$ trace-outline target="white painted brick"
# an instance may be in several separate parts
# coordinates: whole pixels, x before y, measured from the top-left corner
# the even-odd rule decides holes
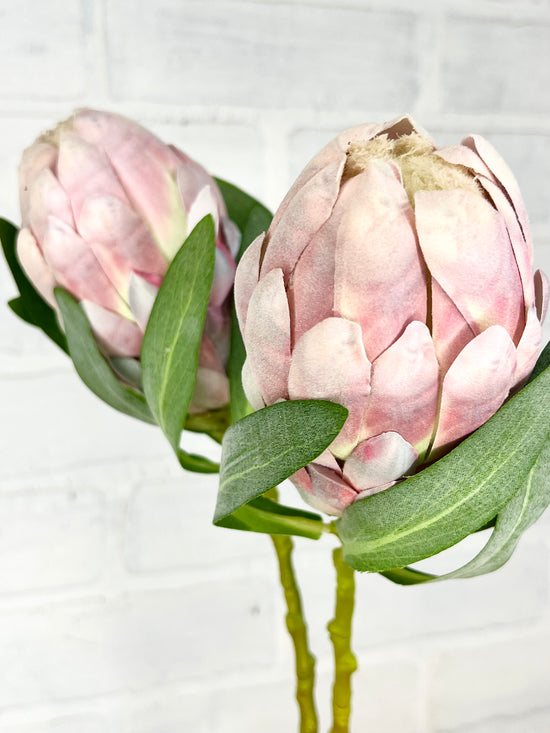
[[[360,732],[374,730],[380,733],[421,733],[417,704],[419,689],[418,673],[415,665],[400,660],[391,663],[361,665],[353,678],[354,695],[352,709],[351,730]],[[283,731],[294,731],[298,729],[298,717],[294,694],[294,682],[289,680],[275,684],[220,691],[216,696],[216,719],[212,729],[213,733],[260,731],[264,733],[279,733]],[[331,668],[318,671],[316,697],[321,730],[328,730],[332,715],[331,706],[333,676]],[[400,706],[393,704],[397,690],[399,691]],[[255,701],[254,705],[250,704],[251,699]]]
[[[36,722],[30,725],[2,727],[2,733],[115,733],[115,730],[107,719],[102,716],[92,714],[58,715],[57,717],[46,719],[40,722]]]
[[[1,443],[9,459],[0,465],[0,481],[7,485],[10,478],[32,477],[44,472],[53,472],[77,466],[125,459],[137,463],[144,463],[155,456],[170,456],[170,449],[160,430],[118,412],[103,403],[85,387],[71,368],[67,366],[67,371],[50,374],[37,374],[21,377],[3,378],[0,382],[0,403],[3,407],[0,435]],[[193,446],[193,436],[188,436],[186,445]]]
[[[397,585],[378,575],[356,573],[356,607],[353,637],[357,650],[370,649],[377,646],[441,634],[450,636],[454,633],[517,623],[528,623],[544,616],[548,608],[548,550],[542,541],[530,541],[529,536],[523,538],[512,559],[499,571],[478,578],[406,587]],[[331,653],[324,627],[332,614],[334,577],[328,544],[324,541],[308,546],[299,544],[295,556],[298,577],[302,586],[304,603],[309,621],[314,648],[325,660]],[[470,541],[426,562],[427,570],[437,573],[443,573],[466,563],[484,543],[474,536]]]
[[[523,714],[519,716],[499,716],[472,726],[466,729],[462,727],[456,733],[548,733],[550,730],[550,707],[545,710]]]
[[[0,26],[9,31],[2,34],[0,46],[0,96],[18,100],[39,99],[60,100],[75,97],[83,92],[85,84],[85,65],[82,49],[84,42],[84,22],[83,3],[79,1],[51,0],[46,4],[33,0],[23,0],[19,2],[3,2],[0,7]]]
[[[239,670],[251,673],[271,666],[274,652],[272,609],[268,584],[258,577],[250,577],[243,581],[220,581],[213,587],[208,583],[177,590],[160,590],[123,596],[119,599],[62,605],[2,614],[0,618],[0,707],[66,700],[77,697],[140,689],[234,671],[237,659]]]
[[[357,618],[362,620],[356,625],[355,637],[358,648],[410,638],[453,633],[470,629],[494,628],[500,624],[526,623],[541,618],[546,612],[548,601],[548,560],[546,547],[540,542],[530,542],[524,538],[509,563],[494,573],[470,579],[445,581],[444,587],[438,583],[408,587],[398,586],[379,576],[361,576],[358,580],[358,605]],[[444,562],[445,557],[435,558],[428,565],[437,573],[463,565],[474,553],[462,554],[455,550],[453,563]]]
[[[355,108],[408,108],[414,103],[418,89],[418,54],[416,45],[419,29],[415,14],[347,8],[235,2],[209,2],[166,0],[154,3],[140,3],[138,12],[133,0],[114,0],[108,7],[108,43],[114,96],[118,99],[141,99],[213,106],[222,105],[258,108],[334,109],[338,105]]]
[[[103,548],[107,533],[106,513],[103,498],[97,491],[16,494],[0,496],[0,594],[85,583],[94,580],[100,572],[104,555]]]
[[[436,733],[469,733],[548,733],[550,730],[550,712],[543,711],[538,713],[522,715],[518,717],[497,717],[479,724],[466,728],[455,729],[451,732],[448,728],[444,731],[436,731]]]
[[[118,733],[178,733],[183,730],[195,733],[248,733],[254,731],[265,733],[289,732],[298,730],[298,710],[295,698],[295,683],[291,675],[292,661],[288,658],[287,678],[273,680],[268,683],[251,680],[248,685],[213,687],[190,694],[166,694],[154,701],[139,704],[130,709],[122,709],[111,713]],[[418,715],[419,681],[416,665],[403,660],[396,660],[390,663],[361,665],[353,680],[355,694],[352,715],[352,731],[375,730],[380,733],[423,733]],[[321,730],[328,730],[331,714],[332,669],[323,669],[317,674],[316,697]],[[397,690],[400,704],[395,704]]]
[[[429,694],[431,702],[435,730],[457,729],[462,731],[466,725],[493,717],[505,715],[521,716],[548,706],[548,691],[550,683],[550,636],[540,634],[491,643],[487,641],[478,645],[466,645],[442,653],[434,665]]]
[[[249,193],[255,198],[262,200],[265,194],[264,186],[265,172],[263,141],[258,130],[251,126],[211,124],[194,124],[174,125],[151,123],[151,128],[164,140],[175,145],[203,165],[212,175],[233,183]]]
[[[543,115],[550,111],[550,99],[542,91],[550,86],[550,59],[549,26],[543,23],[520,23],[496,19],[466,18],[458,16],[449,16],[445,24],[441,76],[441,85],[444,109],[449,112],[481,114],[514,114]]]
[[[328,129],[302,129],[294,131],[290,136],[289,143],[290,160],[289,169],[289,186],[297,178],[299,174],[316,153],[318,152],[337,135],[349,126],[342,123],[341,127]],[[357,119],[357,124],[370,121],[374,122],[378,120]]]
[[[268,536],[213,527],[212,520],[215,506],[218,480],[218,476],[185,473],[177,480],[147,482],[136,489],[129,503],[126,515],[125,542],[125,552],[127,567],[133,572],[141,573],[153,571],[210,566],[267,555],[271,558],[271,541]]]

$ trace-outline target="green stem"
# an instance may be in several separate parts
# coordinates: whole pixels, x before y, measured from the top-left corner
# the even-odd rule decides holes
[[[296,690],[296,697],[300,712],[300,733],[317,733],[318,725],[314,697],[315,665],[315,658],[309,649],[306,623],[304,617],[301,599],[292,563],[293,542],[290,536],[284,535],[271,535],[276,552],[279,564],[280,577],[287,605],[286,625],[294,646],[297,683]]]
[[[351,678],[357,667],[357,661],[351,647],[351,637],[355,587],[354,572],[343,560],[342,548],[338,547],[333,552],[333,559],[336,572],[336,600],[334,618],[328,623],[328,629],[334,650],[335,672],[333,690],[333,726],[330,733],[348,733],[351,710]]]

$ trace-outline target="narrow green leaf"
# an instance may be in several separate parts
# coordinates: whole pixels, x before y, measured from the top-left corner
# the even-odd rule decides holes
[[[508,561],[515,549],[523,532],[539,518],[550,503],[550,443],[546,443],[528,474],[527,479],[516,494],[498,515],[496,526],[487,543],[480,553],[462,568],[441,576],[437,580],[460,578],[467,578],[495,571]]]
[[[245,417],[253,411],[247,400],[242,383],[242,370],[246,357],[246,351],[233,304],[232,320],[231,321],[230,352],[228,364],[228,370],[230,393],[230,401],[231,419],[234,424]]]
[[[379,573],[394,583],[400,585],[414,585],[427,582],[438,578],[436,576],[407,567],[402,568],[396,568]]]
[[[220,468],[218,463],[214,462],[207,458],[198,454],[189,453],[180,448],[177,453],[180,464],[184,469],[191,472],[212,474],[210,473],[218,473]]]
[[[155,421],[142,395],[119,381],[100,352],[92,333],[89,323],[83,310],[74,298],[61,288],[56,288],[54,293],[63,318],[70,354],[78,374],[89,389],[105,402],[121,412],[155,425]]]
[[[200,347],[214,270],[215,248],[215,234],[213,220],[210,215],[200,221],[184,243],[171,264],[156,298],[145,332],[141,355],[143,385],[148,404],[175,451],[178,451],[180,437],[195,385]]]
[[[312,539],[319,539],[325,528],[320,516],[282,505],[263,497],[259,497],[239,508],[233,513],[215,522],[216,525],[227,528],[271,534],[283,534],[300,536]]]
[[[305,400],[281,402],[263,409],[248,416],[228,429],[223,441],[219,491],[214,521],[219,522],[244,504],[261,495],[315,459],[331,443],[341,430],[347,416],[347,410],[341,406],[327,401]]]
[[[492,519],[528,483],[531,472],[550,437],[550,370],[547,369],[503,406],[490,420],[450,453],[420,473],[385,491],[352,504],[337,523],[338,532],[343,542],[346,562],[355,569],[379,572],[400,568],[435,554],[453,545]]]
[[[21,297],[11,300],[8,304],[14,313],[26,322],[41,329],[60,348],[68,354],[67,340],[58,324],[55,312],[42,298],[26,276],[18,260],[16,252],[16,243],[18,231],[16,227],[5,219],[0,218],[0,239],[5,258],[19,291]]]

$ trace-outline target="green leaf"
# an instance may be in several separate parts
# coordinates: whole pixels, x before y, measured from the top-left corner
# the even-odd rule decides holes
[[[241,232],[243,237],[240,254],[241,255],[249,244],[258,234],[267,229],[272,219],[272,215],[267,208],[251,196],[232,184],[220,179],[216,178],[216,181],[224,199],[228,212],[229,217],[237,226]],[[251,231],[247,231],[247,227],[251,227]],[[256,213],[252,215],[254,209]]]
[[[315,459],[331,443],[341,430],[347,416],[347,410],[341,406],[327,401],[305,400],[277,403],[248,416],[228,429],[223,441],[219,491],[214,521],[218,522],[248,502],[264,493]]]
[[[352,504],[337,523],[337,530],[343,542],[346,562],[355,569],[379,572],[400,568],[435,554],[453,545],[488,522],[505,507],[512,498],[526,486],[538,470],[539,456],[550,439],[550,370],[547,369],[511,399],[486,423],[450,453],[420,473],[385,491]]]
[[[207,458],[198,454],[189,453],[180,448],[179,448],[177,453],[180,464],[184,469],[191,472],[212,474],[210,473],[218,473],[220,468],[218,463],[214,462]]]
[[[70,355],[73,361],[77,372],[89,389],[105,402],[121,412],[149,423],[156,423],[142,395],[119,381],[100,352],[93,335],[89,323],[83,310],[72,296],[61,288],[56,288],[54,292],[63,320],[66,332]]]
[[[213,277],[215,254],[215,231],[211,215],[200,221],[181,247],[169,268],[155,301],[144,336],[141,355],[143,385],[148,404],[175,451],[179,451],[179,441],[195,385],[201,341]]]
[[[527,479],[516,494],[498,515],[496,525],[486,545],[477,556],[461,568],[436,578],[438,580],[472,577],[497,570],[509,560],[516,547],[523,532],[539,518],[548,506],[550,502],[550,443],[546,443],[528,474]]]
[[[305,537],[318,540],[324,531],[325,526],[321,519],[318,515],[282,505],[264,497],[260,497],[239,508],[229,515],[215,522],[216,525],[227,528],[271,534],[285,534]]]
[[[52,341],[68,354],[67,340],[58,324],[55,312],[42,298],[26,276],[18,260],[16,252],[16,243],[18,231],[16,227],[5,219],[0,218],[0,239],[5,258],[20,293],[20,297],[10,301],[8,305],[16,315],[26,322],[41,329]]]

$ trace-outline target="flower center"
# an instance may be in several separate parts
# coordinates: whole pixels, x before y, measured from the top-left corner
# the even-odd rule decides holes
[[[394,139],[389,139],[385,133],[366,141],[353,141],[348,146],[346,163],[342,180],[344,182],[365,170],[369,161],[374,159],[392,161],[397,164],[401,172],[404,187],[411,203],[414,207],[414,195],[418,191],[465,189],[482,194],[481,190],[474,177],[465,167],[449,163],[437,155],[431,142],[417,133],[413,133]]]

